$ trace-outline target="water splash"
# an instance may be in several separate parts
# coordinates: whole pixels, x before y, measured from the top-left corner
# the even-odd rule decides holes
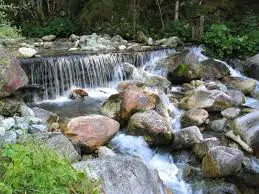
[[[179,177],[180,171],[174,163],[172,156],[168,153],[162,152],[157,152],[149,148],[148,144],[145,141],[143,137],[136,137],[123,134],[117,134],[112,141],[112,143],[115,148],[115,150],[123,154],[139,157],[143,159],[143,161],[158,171],[160,177],[163,181],[166,186],[172,189],[175,194],[188,194],[192,193],[191,189],[189,185],[183,181],[181,177]]]

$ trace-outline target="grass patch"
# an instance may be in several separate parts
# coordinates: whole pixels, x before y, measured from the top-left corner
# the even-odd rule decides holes
[[[10,26],[12,25],[6,24],[1,24],[0,27],[0,39],[15,38],[13,39],[18,38],[22,37],[20,35],[20,30],[15,27]]]
[[[76,171],[67,160],[63,158],[45,145],[33,142],[10,145],[5,145],[0,155],[0,194],[29,194],[29,193],[46,194],[96,194],[100,193],[100,185],[99,181],[89,179],[84,173]]]

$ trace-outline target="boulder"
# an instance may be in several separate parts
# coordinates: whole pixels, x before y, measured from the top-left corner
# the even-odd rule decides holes
[[[205,154],[212,148],[220,145],[220,141],[215,137],[211,137],[213,138],[209,138],[202,140],[198,143],[194,145],[193,150],[193,151],[198,158],[202,159]]]
[[[50,42],[55,40],[56,38],[56,36],[54,35],[45,35],[47,36],[43,36],[42,39],[43,41]]]
[[[145,83],[150,87],[153,88],[158,89],[164,92],[165,92],[169,91],[172,84],[171,83],[169,80],[162,76],[148,76],[142,81]]]
[[[126,76],[128,79],[132,79],[134,75],[135,72],[138,71],[137,69],[133,64],[125,62],[125,63],[122,64],[123,70],[126,75]]]
[[[6,144],[15,144],[17,141],[17,135],[15,131],[6,131],[4,135],[2,136],[0,136],[0,146],[2,146]]]
[[[241,105],[245,102],[245,98],[243,93],[239,91],[235,90],[230,90],[224,93],[224,92],[217,90],[212,90],[196,89],[198,90],[189,91],[191,92],[187,93],[185,97],[181,99],[179,106],[182,108],[187,109],[191,109],[195,108],[204,109],[211,111],[221,111],[227,108],[229,108],[235,106],[239,106]]]
[[[121,116],[120,113],[122,100],[120,95],[118,94],[114,94],[113,96],[112,94],[106,102],[105,101],[100,110],[100,112],[101,114],[115,120],[120,121]]]
[[[24,71],[17,60],[12,60],[14,61],[10,61],[10,63],[4,65],[0,64],[0,78],[1,76],[0,85],[0,98],[7,96],[8,96],[13,93],[20,88],[21,88],[27,85],[28,83],[28,78]]]
[[[138,31],[137,34],[137,38],[136,36],[137,42],[142,43],[148,45],[149,41],[148,37],[146,37],[144,33],[142,31]]]
[[[4,128],[6,130],[4,131],[12,130],[10,129],[14,128],[15,124],[15,122],[14,118],[7,118],[0,121],[0,127]]]
[[[162,39],[160,42],[156,42],[159,43],[161,46],[166,47],[175,48],[179,46],[182,46],[183,44],[183,43],[178,37],[174,36],[172,37],[170,37],[166,39]]]
[[[75,88],[77,89],[72,89],[69,95],[69,98],[75,100],[83,100],[87,98],[88,96],[88,91],[86,89],[80,88]]]
[[[222,118],[224,119],[221,119],[210,121],[209,126],[209,128],[215,132],[222,132],[226,131],[225,127],[227,123],[227,119],[226,118]]]
[[[44,122],[52,123],[55,122],[59,121],[59,116],[53,113],[46,110],[42,109],[38,107],[33,107],[32,109],[35,115],[35,117],[41,118]]]
[[[43,44],[43,48],[46,49],[51,49],[53,46],[53,42],[44,42]]]
[[[127,128],[127,132],[132,135],[143,136],[144,136],[145,140],[150,144],[157,145],[166,144],[170,144],[172,140],[172,137],[171,128],[168,122],[167,123],[167,119],[158,114],[155,110],[151,110],[149,111],[136,113],[130,117],[129,123]]]
[[[126,90],[120,93],[121,99],[122,97],[121,110],[121,115],[122,119],[127,121],[128,120],[130,116],[139,111],[146,111],[154,109],[156,105],[157,101],[159,98],[158,96],[154,94],[143,90],[143,89],[137,87],[137,86],[134,86],[130,87]]]
[[[259,153],[259,111],[255,111],[253,112],[252,112],[243,116],[239,117],[236,119],[234,121],[232,126],[234,131],[237,135],[240,135],[241,139],[247,143],[256,153]]]
[[[203,109],[192,109],[187,111],[186,111],[183,116],[181,121],[183,126],[199,126],[203,124],[208,119],[209,115],[207,111]]]
[[[245,79],[234,77],[228,77],[224,79],[224,83],[228,84],[234,89],[242,91],[245,95],[251,95],[255,93],[256,86],[257,84],[256,80],[252,79]]]
[[[240,114],[241,110],[238,108],[230,108],[223,110],[222,112],[221,110],[221,115],[227,119],[235,119]]]
[[[18,49],[18,51],[22,57],[26,58],[30,58],[35,56],[38,52],[38,51],[32,48],[22,47]]]
[[[241,167],[243,160],[243,156],[244,158],[243,152],[237,149],[223,146],[218,146],[211,148],[208,152],[203,158],[202,163],[202,170],[203,176],[213,178],[222,177],[226,176],[233,175],[238,172],[241,168]]]
[[[112,152],[114,151],[109,148],[104,146],[100,146],[102,147],[99,147],[97,151],[98,157],[99,158],[109,157],[112,156],[116,156],[116,153]]]
[[[67,137],[60,133],[53,133],[47,132],[49,133],[44,133],[29,135],[22,137],[21,141],[36,140],[41,142],[45,144],[50,148],[54,150],[58,153],[64,157],[68,159],[72,162],[75,162],[81,159],[81,157],[77,151],[74,147],[72,143],[69,141]]]
[[[27,106],[22,104],[20,107],[21,116],[24,117],[28,116],[31,117],[35,117],[34,111],[30,108]]]
[[[74,168],[78,170],[83,171],[90,175],[90,177],[101,180],[102,185],[102,190],[107,194],[163,194],[167,193],[165,188],[160,179],[157,172],[153,170],[148,166],[140,159],[127,156],[109,156],[111,157],[100,158],[92,160],[85,161],[73,164]]]
[[[196,126],[192,126],[190,127],[184,128],[174,134],[173,144],[172,147],[173,149],[190,148],[196,144],[203,140],[203,137],[198,127]]]
[[[67,127],[68,129],[66,133],[71,136],[72,140],[73,143],[78,145],[80,146],[83,153],[89,153],[95,150],[99,147],[104,145],[110,141],[116,134],[119,130],[120,126],[120,124],[116,121],[107,117],[99,115],[90,115],[88,116],[83,116],[74,118],[68,123]]]
[[[245,72],[248,76],[256,79],[259,80],[259,54],[256,55],[252,57],[247,60],[248,65],[244,68]]]

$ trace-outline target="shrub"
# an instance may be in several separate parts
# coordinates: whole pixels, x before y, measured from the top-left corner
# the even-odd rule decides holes
[[[236,57],[240,55],[249,55],[254,53],[256,49],[256,43],[252,40],[247,37],[249,36],[236,36],[232,35],[230,29],[226,26],[223,24],[213,24],[205,34],[203,38],[206,48],[207,48],[213,52],[216,56],[221,58],[230,57]]]
[[[20,36],[20,30],[15,27],[13,27],[9,24],[4,24],[0,25],[0,39],[13,38],[19,38]]]
[[[53,34],[60,37],[67,37],[74,33],[78,30],[78,26],[77,22],[73,21],[68,18],[58,17],[54,17],[46,26],[42,26],[33,24],[25,24],[22,31],[25,36],[34,37],[41,37],[45,35]]]
[[[99,193],[99,183],[91,180],[83,173],[76,171],[66,159],[64,159],[54,151],[41,144],[30,142],[31,143],[22,144],[6,145],[0,157],[0,192],[8,194],[15,193],[20,194],[26,193],[53,194],[88,193],[92,193],[96,194]]]

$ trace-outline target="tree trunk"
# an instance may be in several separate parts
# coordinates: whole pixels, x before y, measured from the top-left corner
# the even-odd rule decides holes
[[[165,25],[164,27],[164,24],[163,17],[160,4],[159,1],[160,0],[156,0],[159,10],[161,23],[164,30]]]
[[[174,19],[175,21],[179,21],[179,7],[180,1],[178,0],[176,0],[175,9],[175,18]]]

